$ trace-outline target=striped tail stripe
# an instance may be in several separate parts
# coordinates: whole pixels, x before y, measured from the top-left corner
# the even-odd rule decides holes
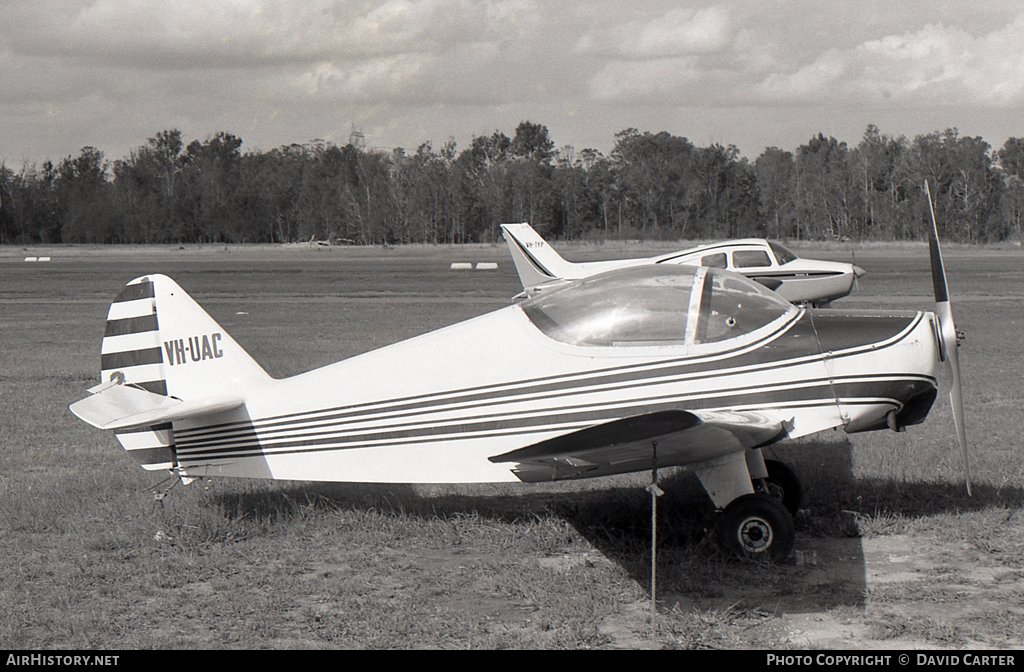
[[[159,327],[153,283],[146,278],[138,282],[126,285],[110,306],[101,351],[101,380],[106,381],[122,378],[124,383],[130,383],[157,394],[167,395],[167,390],[163,367],[163,353],[159,339]]]
[[[171,423],[164,423],[159,425],[115,432],[116,437],[126,451],[138,461],[145,470],[160,470],[171,469],[176,463],[174,439]]]
[[[157,315],[154,285],[149,279],[145,278],[125,286],[110,306],[101,347],[101,379],[105,381],[121,379],[124,384],[132,384],[156,394],[167,395],[163,353],[159,338],[159,323]],[[170,422],[157,425],[116,432],[116,437],[123,447],[147,470],[171,469],[176,463],[174,435]]]

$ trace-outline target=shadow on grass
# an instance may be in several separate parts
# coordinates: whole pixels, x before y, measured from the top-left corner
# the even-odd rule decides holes
[[[897,482],[878,479],[854,479],[852,447],[843,435],[798,441],[766,451],[768,457],[789,463],[804,486],[804,505],[796,520],[796,551],[813,551],[818,562],[797,565],[793,558],[778,566],[736,560],[720,549],[714,539],[715,510],[694,475],[680,470],[662,470],[659,485],[666,493],[657,500],[658,576],[659,594],[672,594],[678,603],[720,603],[755,600],[789,613],[817,611],[837,606],[863,606],[866,589],[866,569],[861,534],[865,521],[892,514],[908,520],[937,514],[1004,506],[1006,501],[1022,501],[1021,490],[976,486],[974,497],[967,497],[962,486],[946,483]],[[636,474],[585,481],[532,485],[470,486],[416,486],[364,484],[277,484],[272,488],[220,493],[213,499],[227,514],[285,523],[316,507],[329,512],[375,511],[429,521],[471,515],[493,522],[511,524],[548,519],[563,520],[604,556],[624,569],[645,591],[650,588],[651,496],[644,488],[649,482],[649,474]]]

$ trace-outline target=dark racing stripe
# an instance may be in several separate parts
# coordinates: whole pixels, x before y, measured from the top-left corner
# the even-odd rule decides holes
[[[775,272],[771,271],[761,271],[756,268],[740,269],[736,271],[744,274],[751,273],[753,278],[769,278],[795,280],[807,278],[818,278],[839,276],[843,275],[846,271],[805,271],[793,272],[779,271]]]
[[[138,283],[127,285],[124,287],[114,300],[113,303],[117,303],[155,297],[154,286],[151,281],[147,280]]]
[[[159,347],[104,354],[101,357],[101,370],[105,371],[143,365],[162,363],[163,361],[162,349]]]
[[[174,463],[175,459],[175,453],[173,448],[165,446],[151,448],[133,449],[126,451],[142,465],[156,465]]]
[[[211,460],[269,456],[280,457],[341,450],[389,447],[388,445],[344,445],[342,441],[325,439],[317,442],[310,441],[298,447],[290,444],[272,444],[262,445],[257,442],[219,450],[187,452],[179,451],[177,457],[181,466],[185,468],[200,466],[205,462]],[[521,429],[494,430],[471,435],[448,437],[446,441],[471,440],[483,440],[504,437],[510,434],[523,435],[546,433],[552,431],[551,426],[538,426]],[[437,442],[439,437],[418,435],[390,445],[404,447]],[[816,402],[790,405],[788,409],[826,408],[835,404],[834,399],[823,399]],[[560,426],[557,431],[565,433],[594,426],[594,422],[579,422]],[[847,406],[883,403],[890,403],[894,409],[899,409],[899,403],[892,400],[887,401],[855,402],[844,402]],[[679,410],[678,407],[668,406],[661,407],[647,406],[641,410],[646,413],[662,410]],[[774,408],[751,408],[745,410],[756,412],[766,410],[778,410]],[[614,417],[606,416],[610,422]]]
[[[244,435],[187,438],[180,434],[176,437],[179,454],[195,459],[240,454],[259,454],[265,450],[275,454],[304,452],[308,450],[345,449],[341,444],[361,444],[399,441],[404,444],[428,441],[440,436],[473,434],[473,438],[511,433],[534,433],[544,431],[554,425],[587,427],[614,419],[666,410],[699,410],[760,407],[774,409],[809,406],[830,406],[835,404],[832,385],[818,384],[795,388],[709,396],[702,399],[686,399],[694,395],[669,395],[633,400],[625,407],[611,408],[605,403],[563,408],[545,414],[542,408],[510,413],[495,412],[488,415],[457,418],[426,426],[392,425],[382,428],[356,428],[347,432],[335,426],[322,427],[319,432],[293,431],[272,435],[257,431],[250,425]],[[835,383],[835,394],[846,404],[889,402],[898,410],[902,405],[901,399],[908,399],[923,390],[935,388],[935,380],[926,377],[911,376],[894,380],[870,380],[866,377]],[[507,416],[499,420],[489,419],[495,415]]]
[[[557,276],[549,270],[534,257],[522,244],[514,234],[510,234],[516,246],[524,256],[538,272],[551,278],[556,278]]]
[[[121,429],[115,430],[115,436],[126,434],[154,432],[172,429],[172,423],[167,422],[159,424],[148,426]]]
[[[147,391],[160,395],[167,396],[167,388],[165,380],[155,380],[157,381],[139,382],[130,383]]]
[[[440,410],[429,409],[382,416],[373,413],[353,414],[346,417],[334,416],[270,424],[246,422],[240,425],[218,425],[179,431],[178,438],[185,445],[202,443],[208,445],[232,441],[242,437],[250,438],[254,427],[264,440],[290,435],[313,434],[317,432],[344,432],[346,427],[373,422],[387,421],[391,429],[414,427],[430,420],[421,419],[436,413],[462,412],[459,422],[474,421],[500,414],[509,417],[536,416],[542,409],[534,408],[512,411],[496,411],[494,407],[511,403],[532,403],[552,401],[557,397],[590,395],[591,391],[576,392],[525,399],[508,399],[484,402]],[[770,384],[744,385],[721,389],[711,392],[695,389],[689,391],[641,397],[627,403],[656,403],[668,401],[688,404],[687,408],[704,408],[746,405],[764,399],[766,395],[779,395],[781,400],[806,399],[833,395],[833,387],[845,397],[869,396],[872,387],[878,387],[879,375],[849,376],[835,381],[825,377],[798,381],[788,380]],[[615,402],[590,402],[562,406],[552,412],[561,414],[600,406],[607,407]],[[903,376],[897,380],[932,380],[924,377],[918,378]],[[886,394],[901,395],[899,390],[889,390]],[[471,414],[472,409],[481,409],[483,413]],[[637,389],[646,385],[633,385],[629,389]],[[659,385],[679,381],[660,381]],[[407,422],[395,422],[402,419]]]
[[[109,337],[148,332],[158,331],[159,327],[156,314],[151,314],[138,317],[134,317],[110,320],[106,322],[104,337]]]

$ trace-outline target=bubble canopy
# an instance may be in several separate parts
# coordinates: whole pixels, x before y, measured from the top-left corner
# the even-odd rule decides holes
[[[714,268],[686,266],[646,265],[617,270],[589,277],[549,292],[541,293],[519,305],[538,330],[554,340],[572,345],[596,347],[619,346],[694,345],[720,342],[744,336],[792,315],[799,310],[780,296],[742,275]]]

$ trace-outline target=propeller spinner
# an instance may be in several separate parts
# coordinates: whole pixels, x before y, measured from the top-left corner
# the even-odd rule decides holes
[[[945,273],[939,246],[937,225],[928,182],[924,183],[932,221],[932,229],[929,235],[929,246],[932,276],[936,304],[935,311],[939,323],[942,345],[942,356],[951,375],[950,399],[958,445],[961,451],[965,472],[967,492],[971,495],[971,480],[966,437],[959,361],[958,354],[959,340],[951,309]]]

